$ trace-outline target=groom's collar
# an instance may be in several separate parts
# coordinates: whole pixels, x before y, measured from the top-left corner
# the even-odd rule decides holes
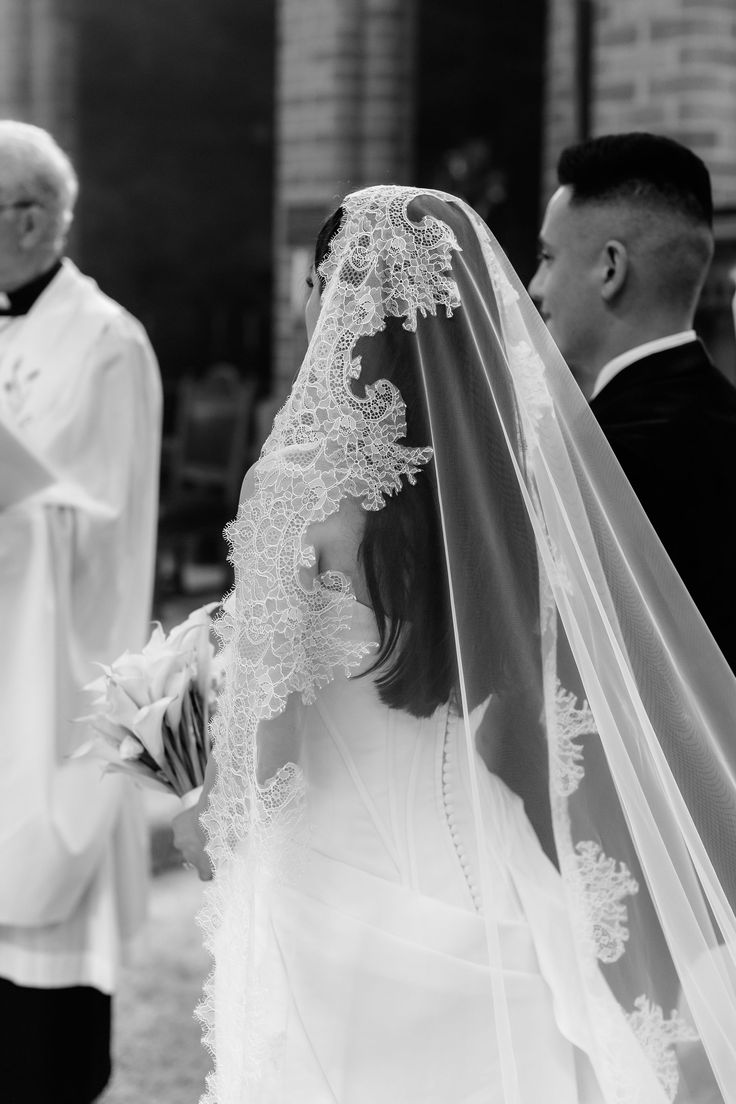
[[[673,349],[697,340],[696,332],[691,329],[650,341],[630,349],[609,361],[601,370],[598,376],[589,401],[597,397],[606,385],[620,372],[631,364],[657,353]]]

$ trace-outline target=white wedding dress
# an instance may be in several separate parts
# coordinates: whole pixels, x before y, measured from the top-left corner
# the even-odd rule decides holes
[[[475,849],[463,724],[444,707],[424,720],[382,705],[372,677],[336,676],[309,706],[298,705],[306,781],[309,846],[288,881],[259,887],[259,952],[269,959],[267,1033],[278,1040],[278,1095],[265,1086],[242,1098],[252,1104],[268,1100],[310,1104],[503,1104],[488,973],[485,924],[479,912],[479,865],[485,864],[495,890],[491,906],[501,939],[505,987],[522,1101],[589,1104],[602,1100],[584,1052],[590,1044],[561,880],[542,850],[517,797],[496,777],[482,767],[484,816],[488,832],[480,855]],[[371,611],[355,602],[351,632],[359,639],[376,637]]]
[[[246,485],[240,510],[229,531],[236,581],[221,620],[226,676],[213,721],[214,779],[201,814],[215,873],[200,917],[215,963],[199,1013],[216,1062],[201,1104],[691,1104],[736,1103],[736,992],[721,962],[736,944],[732,878],[736,791],[733,782],[733,680],[677,579],[540,320],[486,227],[461,200],[387,185],[345,197],[340,224],[317,271],[325,286],[305,361]],[[513,758],[513,774],[545,781],[561,873],[547,860],[518,796],[488,770],[473,745],[482,707],[466,719],[442,705],[426,720],[383,705],[370,666],[380,637],[396,703],[498,700],[503,733],[485,717],[482,746]],[[398,626],[399,648],[355,598],[356,564],[381,621],[381,604]],[[366,511],[365,534],[347,504]],[[324,523],[333,539],[314,538]],[[388,542],[381,526],[399,525]]]

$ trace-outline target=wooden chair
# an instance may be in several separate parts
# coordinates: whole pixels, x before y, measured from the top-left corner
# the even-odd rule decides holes
[[[162,481],[162,498],[159,512],[157,590],[184,590],[184,569],[205,552],[216,561],[221,559],[224,572],[226,563],[222,528],[236,514],[240,488],[249,457],[252,415],[256,388],[256,379],[242,379],[234,366],[217,363],[199,380],[187,378],[179,384],[174,436],[169,442],[165,456],[166,466]]]

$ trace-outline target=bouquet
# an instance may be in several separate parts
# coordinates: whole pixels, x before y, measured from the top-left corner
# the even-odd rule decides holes
[[[84,689],[95,694],[92,713],[77,720],[91,724],[97,735],[77,752],[76,756],[94,756],[106,762],[105,772],[121,772],[146,785],[179,796],[186,807],[196,803],[200,793],[210,752],[209,722],[223,678],[223,670],[210,639],[213,615],[219,604],[213,603],[197,609],[182,623],[165,634],[160,624],[156,625],[150,638],[140,654],[125,653],[108,666],[99,664],[104,674]]]

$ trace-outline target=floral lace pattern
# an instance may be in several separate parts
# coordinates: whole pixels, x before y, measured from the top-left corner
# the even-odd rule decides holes
[[[380,510],[388,497],[420,478],[433,450],[405,446],[406,412],[402,396],[387,378],[361,386],[360,341],[384,330],[390,318],[414,333],[421,318],[444,311],[448,317],[462,306],[451,263],[460,246],[450,227],[438,217],[411,218],[410,207],[423,192],[386,186],[354,194],[344,201],[344,219],[320,272],[325,281],[320,318],[294,387],[248,480],[249,493],[229,531],[237,582],[220,625],[227,656],[226,688],[213,726],[218,775],[205,820],[217,876],[208,888],[202,920],[210,950],[226,966],[208,981],[200,1016],[217,1062],[201,1104],[228,1104],[252,1095],[264,1100],[284,1100],[279,1071],[290,1003],[268,919],[268,895],[280,882],[297,880],[309,846],[305,780],[296,756],[278,763],[264,782],[258,772],[260,751],[268,744],[268,725],[280,726],[278,746],[289,746],[290,725],[298,725],[298,710],[340,671],[353,672],[372,646],[350,635],[354,598],[349,578],[339,572],[320,572],[308,530],[334,514],[347,497],[369,510]],[[585,803],[584,739],[597,732],[590,709],[556,681],[556,608],[550,582],[561,607],[573,588],[560,553],[542,523],[544,582],[550,591],[542,603],[546,727],[550,737],[551,800],[559,855],[587,998],[601,981],[599,965],[619,962],[630,938],[627,900],[640,889],[625,863],[608,856],[595,838],[596,826],[573,833],[571,812]],[[634,1061],[624,1068],[638,1041],[671,1100],[675,1097],[678,1076],[674,1047],[688,1027],[641,996],[628,1020],[608,989],[599,1015],[592,1001],[591,1052],[610,1054],[610,1103],[643,1104],[641,1084],[654,1085]],[[501,316],[503,363],[513,372],[523,445],[520,480],[529,477],[553,433],[554,411],[543,366],[517,304],[519,298],[486,238],[477,230]],[[451,826],[446,784],[441,796]],[[638,978],[625,1003],[644,986]],[[482,907],[468,880],[474,908]],[[444,757],[445,781],[453,765]]]
[[[433,453],[430,448],[410,448],[400,443],[406,429],[405,406],[396,388],[385,379],[367,387],[362,398],[353,393],[351,382],[360,378],[360,360],[351,354],[358,340],[382,330],[387,316],[403,317],[406,329],[415,329],[418,314],[434,313],[441,304],[449,314],[460,304],[456,286],[447,274],[452,250],[460,248],[448,227],[432,217],[413,223],[406,209],[418,193],[396,187],[359,192],[345,201],[346,219],[323,266],[330,283],[324,310],[307,358],[286,404],[279,413],[252,476],[252,491],[228,531],[238,583],[219,629],[236,665],[230,685],[238,685],[240,717],[228,717],[217,745],[224,749],[229,730],[249,733],[250,758],[238,764],[246,777],[253,777],[253,721],[278,716],[291,693],[299,693],[307,703],[337,669],[349,670],[361,662],[368,646],[350,642],[347,635],[353,598],[349,579],[335,571],[316,575],[314,550],[304,541],[308,527],[334,514],[345,496],[357,497],[367,510],[381,509],[386,495],[400,491],[403,478],[412,484]],[[293,767],[265,790],[256,789],[257,802],[267,818],[289,801],[299,780]]]
[[[226,944],[229,955],[251,966],[232,983],[217,976],[217,1006],[220,1011],[225,987],[228,1044],[214,1023],[215,979],[210,977],[199,1013],[213,1054],[216,1037],[218,1066],[209,1079],[205,1104],[232,1098],[225,1086],[270,1085],[277,1072],[283,1030],[274,1020],[273,981],[268,970],[269,954],[248,898],[274,879],[289,878],[299,866],[299,851],[309,837],[304,815],[304,781],[298,764],[285,761],[266,783],[258,779],[259,753],[274,723],[288,746],[291,700],[309,701],[340,670],[354,670],[373,645],[351,639],[349,632],[354,599],[349,578],[336,571],[318,573],[315,552],[306,539],[309,527],[332,515],[348,495],[368,510],[382,509],[386,496],[400,491],[405,481],[413,484],[433,450],[402,445],[406,430],[405,405],[394,384],[381,378],[358,396],[351,386],[361,375],[361,359],[353,354],[358,340],[381,331],[388,317],[402,318],[404,329],[415,331],[418,319],[443,307],[448,316],[461,304],[457,287],[449,273],[452,252],[460,248],[448,226],[432,216],[413,222],[407,208],[420,192],[388,186],[354,194],[344,202],[345,218],[321,271],[327,282],[320,318],[302,369],[246,484],[249,492],[228,532],[237,581],[218,627],[226,649],[226,679],[212,733],[219,774],[203,819],[216,872],[200,919],[212,952]],[[239,902],[237,923],[231,924],[233,903]]]
[[[569,797],[576,791],[584,776],[583,757],[583,749],[577,741],[582,737],[596,734],[597,730],[592,713],[586,701],[578,708],[575,695],[565,690],[558,679],[555,696],[556,727],[550,750],[551,762],[551,783],[559,796]]]
[[[450,228],[444,222],[427,215],[418,224],[412,221],[408,212],[408,205],[423,192],[394,186],[368,189],[349,197],[344,204],[346,216],[321,267],[321,275],[327,280],[336,274],[340,305],[350,311],[351,328],[358,332],[378,332],[387,317],[404,318],[404,329],[416,331],[418,315],[435,315],[439,306],[444,307],[448,318],[461,303],[457,286],[450,273],[452,251],[460,251],[460,246]],[[355,307],[350,299],[355,296]]]
[[[677,1043],[698,1040],[697,1032],[676,1012],[672,1012],[669,1018],[665,1018],[662,1009],[657,1005],[653,1005],[646,996],[642,995],[635,1002],[635,1011],[627,1015],[628,1022],[654,1070],[669,1100],[674,1101],[677,1095],[679,1083],[679,1070],[675,1049]]]
[[[573,844],[568,800],[577,792],[585,777],[582,737],[597,735],[597,725],[586,700],[581,703],[556,680],[554,694],[555,738],[550,744],[550,773],[561,851],[561,868],[573,895],[573,915],[584,955],[582,965],[598,983],[596,961],[607,965],[615,963],[624,955],[630,936],[628,910],[624,899],[638,893],[639,887],[625,863],[606,856],[598,842],[587,840]],[[680,1080],[676,1043],[698,1039],[697,1034],[675,1011],[666,1019],[661,1008],[644,994],[634,1001],[635,1011],[624,1016],[608,995],[595,1006],[606,1090],[615,1104],[647,1104],[649,1096],[642,1088],[636,1069],[628,1067],[621,1057],[629,1050],[628,1032],[632,1033],[670,1101],[675,1101]]]
[[[520,399],[520,407],[528,444],[537,448],[539,441],[539,431],[544,418],[552,413],[553,405],[547,382],[544,366],[540,356],[526,340],[507,346],[511,371]]]
[[[486,263],[494,291],[503,305],[507,307],[519,301],[519,295],[510,282],[488,240],[485,226],[474,210],[468,209],[466,213],[469,219],[474,226],[478,234],[484,259]]]
[[[579,899],[579,914],[583,920],[584,936],[598,960],[607,964],[615,963],[624,953],[629,934],[627,926],[628,912],[623,898],[636,894],[639,887],[625,864],[607,856],[595,841],[582,841],[576,844],[573,854],[562,861],[570,882],[575,886]]]

